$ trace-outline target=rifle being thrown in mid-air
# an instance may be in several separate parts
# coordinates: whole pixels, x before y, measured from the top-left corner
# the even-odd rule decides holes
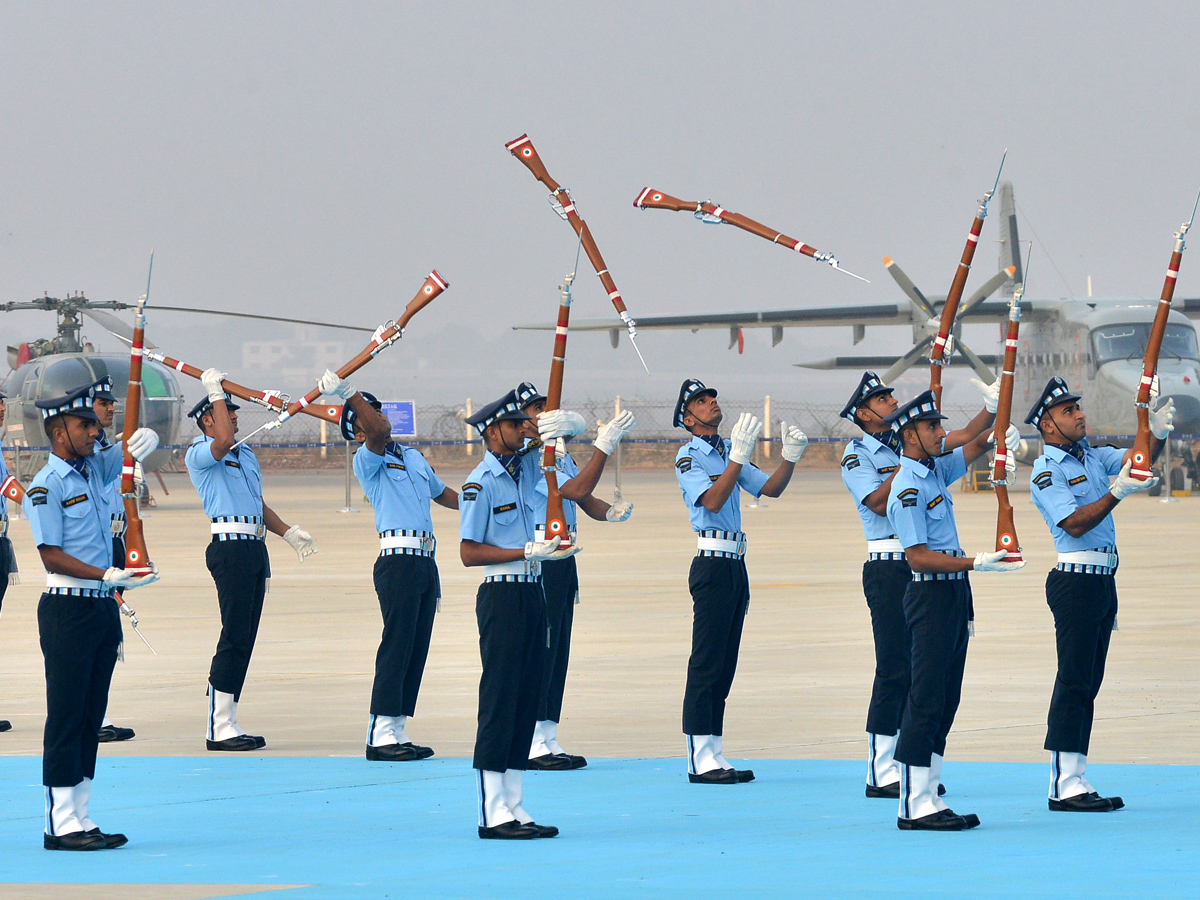
[[[743,215],[731,212],[710,201],[685,201],[648,187],[643,189],[634,202],[634,206],[640,209],[664,209],[674,211],[691,211],[698,220],[707,224],[730,224],[775,243],[829,265],[836,270],[868,283],[867,279],[841,267],[837,258],[831,253],[817,250],[812,246],[783,234]]]
[[[401,338],[410,319],[445,290],[450,284],[434,269],[427,277],[415,296],[408,304],[398,320],[386,322],[377,328],[367,346],[353,358],[338,369],[336,374],[343,379],[348,377],[369,362],[378,354]],[[325,418],[318,407],[312,406],[321,395],[320,388],[314,388],[298,400],[287,403],[281,409],[278,418],[269,421],[235,444],[239,446],[261,431],[278,428],[291,417],[301,412]],[[230,383],[225,382],[226,389]]]
[[[1010,456],[1015,462],[1016,447],[1008,447],[1006,437],[1011,421],[1020,320],[1020,302],[1028,276],[1029,267],[1027,259],[1024,269],[1023,280],[1017,287],[1011,300],[994,428],[996,446],[992,482],[998,500],[996,551],[1005,551],[1004,562],[1019,562],[1023,559],[1015,528],[1014,511],[1008,495],[1008,465]]]
[[[1130,475],[1143,481],[1152,478],[1149,417],[1152,385],[1157,371],[1158,362],[1185,244],[1185,237],[1193,222],[1200,204],[1199,194],[1192,215],[1175,235],[1175,243],[1170,259],[1160,299],[1147,341],[1143,362],[1143,372],[1135,400],[1137,423]]]
[[[626,325],[631,343],[649,375],[649,371],[636,343],[636,323],[630,314],[585,221],[579,215],[570,192],[550,177],[546,168],[526,133],[506,144],[505,148],[527,167],[535,179],[551,190],[550,201],[559,215],[570,223],[577,235],[588,258],[622,321]]]

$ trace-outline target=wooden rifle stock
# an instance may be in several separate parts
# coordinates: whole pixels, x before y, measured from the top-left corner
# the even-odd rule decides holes
[[[1020,317],[1020,298],[1022,291],[1018,289],[1011,303],[1000,384],[999,396],[994,428],[996,447],[992,480],[998,501],[997,532],[995,550],[1005,552],[1004,562],[1020,562],[1022,557],[1015,527],[1013,508],[1008,497],[1006,463],[1007,457],[1015,455],[1017,448],[1007,446],[1006,435],[1011,421]]]
[[[673,211],[689,211],[722,222],[734,225],[746,231],[810,257],[823,261],[832,258],[832,254],[819,252],[813,247],[740,214],[734,213],[708,201],[684,201],[648,187],[643,189],[634,202],[635,207],[642,209],[665,209]]]
[[[601,281],[604,288],[622,320],[626,324],[632,339],[636,334],[636,324],[631,318],[621,295],[594,240],[586,223],[580,216],[568,191],[560,186],[550,175],[528,136],[524,134],[518,138],[507,143],[505,147],[516,158],[526,166],[536,179],[549,189],[555,202],[561,207],[563,215],[571,225],[581,241],[584,251]]]
[[[1152,476],[1151,465],[1151,434],[1149,424],[1150,389],[1156,372],[1162,343],[1185,244],[1185,236],[1191,224],[1189,220],[1177,234],[1174,247],[1170,259],[1159,303],[1147,342],[1143,363],[1143,372],[1136,397],[1137,427],[1132,458],[1131,475],[1140,480],[1147,480]]]
[[[341,378],[346,378],[366,364],[377,354],[400,338],[406,325],[414,315],[426,306],[450,285],[434,269],[425,280],[421,288],[407,306],[399,319],[387,326],[380,326],[369,344],[356,356],[337,370],[337,375]],[[281,422],[300,412],[307,412],[310,405],[320,397],[320,390],[315,388],[298,401],[291,402],[279,417]]]
[[[278,412],[284,412],[287,406],[281,396],[275,392],[255,390],[226,379],[222,384],[224,389],[233,396]],[[203,373],[202,369],[153,350],[143,350],[144,357],[163,364],[181,373],[199,380]],[[340,423],[342,407],[337,405],[316,405],[307,407],[302,411],[307,414],[336,424]]]
[[[987,192],[980,201],[976,216],[973,222],[949,292],[942,308],[939,324],[939,329],[931,350],[931,375],[930,388],[934,393],[938,409],[941,409],[942,389],[942,368],[950,363],[950,354],[946,353],[962,296],[986,215],[988,203],[996,191],[1007,153],[1005,149],[993,189]]]
[[[545,443],[543,448],[542,467],[548,490],[545,529],[545,540],[560,537],[560,549],[570,548],[571,544],[570,534],[565,518],[564,504],[557,478],[556,449],[559,438]],[[565,363],[566,344],[568,332],[571,297],[571,282],[574,276],[568,276],[560,293],[560,303],[545,410],[549,411],[560,409]]]
[[[22,503],[25,496],[25,491],[23,487],[17,480],[15,476],[10,474],[0,484],[0,493],[5,499],[10,500],[18,504]]]
[[[130,440],[139,427],[140,414],[142,366],[143,361],[145,318],[144,308],[149,294],[149,277],[146,295],[141,296],[136,306],[123,425],[121,492],[126,519],[124,568],[142,574],[153,572],[145,541],[143,525],[139,511],[135,480],[135,460],[129,448]]]

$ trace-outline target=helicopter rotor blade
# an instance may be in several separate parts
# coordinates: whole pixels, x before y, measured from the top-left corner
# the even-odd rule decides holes
[[[115,316],[89,307],[81,307],[80,312],[84,315],[94,320],[112,334],[128,343],[132,341],[133,332],[132,327]],[[146,340],[145,346],[153,349],[155,345],[151,342]]]
[[[281,317],[233,312],[207,309],[151,305],[147,305],[147,309],[159,311],[185,312],[279,322],[291,324],[307,325],[369,333],[374,333],[375,329],[365,327],[297,319],[288,317]]]

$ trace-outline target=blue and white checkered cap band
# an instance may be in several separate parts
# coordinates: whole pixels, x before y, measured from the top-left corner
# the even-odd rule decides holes
[[[895,420],[894,427],[898,430],[902,428],[915,419],[925,414],[932,412],[937,412],[937,407],[936,403],[932,398],[923,402],[911,406],[903,410],[899,416]]]
[[[517,400],[523,406],[527,405],[535,399],[543,397],[531,383],[527,382],[523,382],[516,390]]]
[[[1060,402],[1062,398],[1075,396],[1061,378],[1055,378],[1047,387],[1038,403],[1035,411],[1031,414],[1029,424],[1038,425],[1048,409]]]
[[[851,418],[857,413],[859,406],[863,400],[869,393],[885,386],[881,379],[870,372],[860,385],[858,398],[852,405],[848,407],[848,413]]]
[[[486,428],[508,414],[521,412],[521,407],[519,401],[504,404],[498,408],[489,416],[479,423],[476,427],[482,435]]]
[[[87,392],[85,392],[59,405],[47,408],[41,410],[43,420],[68,412],[69,410],[78,409],[92,411],[92,401]]]

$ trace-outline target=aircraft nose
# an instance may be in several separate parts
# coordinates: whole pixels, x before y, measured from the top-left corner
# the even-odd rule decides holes
[[[1174,394],[1170,395],[1175,405],[1175,412],[1173,430],[1173,434],[1200,434],[1200,398],[1189,394]]]

